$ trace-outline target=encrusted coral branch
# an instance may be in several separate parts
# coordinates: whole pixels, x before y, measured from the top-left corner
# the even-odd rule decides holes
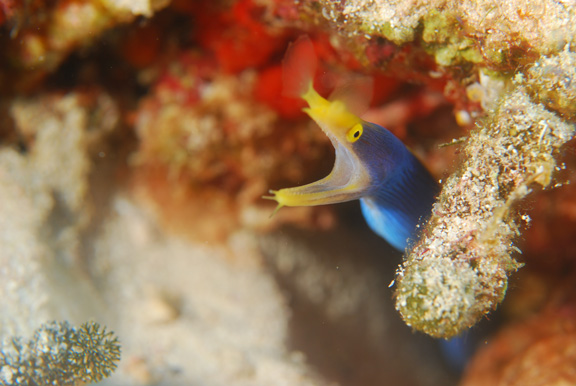
[[[471,135],[465,148],[466,160],[459,170],[447,180],[420,240],[409,252],[406,260],[397,273],[397,292],[396,307],[407,324],[432,336],[448,338],[471,326],[500,303],[506,292],[509,274],[521,267],[510,254],[518,250],[512,242],[518,232],[518,214],[512,205],[529,193],[533,184],[549,187],[554,172],[558,167],[554,158],[560,147],[574,136],[575,127],[562,118],[574,118],[576,110],[576,54],[566,50],[553,57],[541,59],[523,74],[516,75],[514,89],[502,98],[498,106],[488,113],[487,117]]]

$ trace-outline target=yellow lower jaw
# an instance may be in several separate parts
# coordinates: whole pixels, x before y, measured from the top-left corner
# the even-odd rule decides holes
[[[270,192],[274,196],[266,196],[263,198],[271,199],[277,201],[279,208],[285,206],[291,207],[298,206],[313,206],[331,204],[350,200],[355,198],[345,197],[347,193],[352,193],[353,188],[349,187],[333,190],[310,192],[312,186],[317,183],[297,187],[282,189],[277,191],[271,190]]]
[[[311,206],[324,205],[349,201],[361,198],[367,189],[361,188],[355,184],[348,185],[338,189],[331,189],[323,191],[317,189],[316,183],[299,187],[282,189],[277,191],[269,190],[273,196],[264,196],[263,198],[277,201],[278,205],[272,215],[273,215],[281,208],[285,206]]]
[[[336,170],[323,179],[303,186],[269,191],[273,196],[264,196],[264,198],[277,201],[278,205],[274,212],[275,214],[282,206],[312,206],[332,204],[354,200],[364,196],[370,184],[370,178],[367,173],[362,170],[346,179],[343,185],[340,173]]]

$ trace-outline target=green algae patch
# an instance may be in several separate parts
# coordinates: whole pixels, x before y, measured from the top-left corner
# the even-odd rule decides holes
[[[441,12],[434,10],[427,15],[423,20],[422,38],[426,51],[430,54],[434,56],[436,63],[442,66],[448,66],[462,62],[481,63],[484,59],[482,55],[475,45],[473,40],[465,36],[463,32],[461,23],[451,12]]]
[[[447,12],[442,12],[435,10],[433,10],[424,18],[422,36],[423,41],[427,43],[443,43],[452,41],[455,34],[461,34],[461,29],[458,24],[456,18]]]
[[[386,22],[371,28],[373,33],[375,33],[384,37],[392,42],[397,45],[400,45],[411,42],[415,39],[415,31],[413,28],[402,26],[392,26],[390,22]]]

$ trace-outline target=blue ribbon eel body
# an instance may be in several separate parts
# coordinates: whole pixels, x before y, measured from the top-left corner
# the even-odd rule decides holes
[[[337,203],[359,199],[363,215],[371,229],[399,250],[406,250],[410,240],[414,240],[418,235],[418,224],[430,215],[435,197],[439,192],[439,185],[420,162],[402,142],[386,129],[376,124],[365,121],[352,112],[353,108],[361,106],[369,93],[350,95],[340,94],[340,98],[325,99],[314,89],[313,81],[317,66],[317,61],[312,42],[304,36],[288,49],[284,62],[285,94],[302,98],[308,105],[304,110],[318,125],[329,138],[335,150],[335,161],[331,174],[320,180],[303,186],[269,191],[273,195],[264,197],[278,202],[276,211],[284,206],[311,206]]]
[[[331,174],[320,180],[303,186],[270,191],[272,196],[264,197],[278,201],[277,210],[284,206],[311,206],[337,203],[359,199],[361,203],[362,212],[370,228],[397,249],[405,250],[410,239],[416,239],[419,222],[430,215],[435,197],[439,191],[439,185],[421,163],[402,142],[386,129],[376,124],[364,121],[349,110],[344,102],[337,100],[331,101],[324,98],[316,92],[310,80],[308,86],[301,96],[309,105],[304,110],[320,127],[330,140],[335,150],[335,162]]]

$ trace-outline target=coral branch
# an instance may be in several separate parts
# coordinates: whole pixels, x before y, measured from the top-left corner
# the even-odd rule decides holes
[[[431,218],[423,233],[421,240],[412,248],[397,275],[397,308],[408,325],[436,337],[450,338],[471,326],[500,303],[506,292],[509,274],[521,267],[510,254],[517,250],[512,241],[518,233],[517,212],[512,205],[531,192],[531,185],[549,186],[557,165],[554,158],[559,148],[574,136],[574,126],[562,119],[574,117],[576,88],[575,54],[566,50],[553,57],[541,59],[523,74],[516,76],[514,89],[502,99],[498,105],[470,136],[465,149],[466,161],[456,173],[448,179],[436,204]]]
[[[20,338],[12,338],[10,344],[5,345],[0,351],[0,385],[55,385],[70,386],[86,382],[97,382],[107,377],[116,369],[120,356],[120,344],[112,332],[108,332],[98,324],[93,322],[84,323],[80,328],[76,328],[65,322],[53,322],[42,325],[35,333],[34,337],[27,342]]]

